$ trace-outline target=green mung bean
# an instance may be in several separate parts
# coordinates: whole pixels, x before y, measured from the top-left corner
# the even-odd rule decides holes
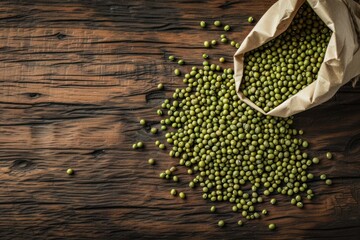
[[[185,199],[186,197],[185,193],[181,192],[180,191],[179,196],[181,199]]]
[[[162,83],[159,83],[157,87],[160,91],[161,90],[165,88],[164,87]]]
[[[137,148],[143,148],[144,146],[143,142],[139,141],[141,142],[137,142],[136,145]]]
[[[276,227],[276,225],[272,223],[268,225],[269,230],[274,230]]]
[[[74,170],[72,168],[68,168],[70,169],[66,169],[68,170],[66,171],[68,175],[73,175],[74,174]]]
[[[332,153],[331,152],[327,152],[326,155],[327,160],[328,159],[332,159]]]
[[[226,223],[222,220],[221,219],[218,223],[219,228],[220,227],[223,227],[225,224]]]
[[[225,25],[224,28],[225,31],[228,31],[232,28],[228,25]]]
[[[204,45],[206,48],[210,48],[211,45],[209,41],[204,41]]]
[[[151,128],[150,131],[152,134],[156,134],[158,132],[157,128]]]
[[[214,20],[214,25],[218,27],[221,26],[221,21],[217,20],[215,22]]]
[[[332,185],[332,180],[330,179],[326,179],[325,182],[327,185]]]

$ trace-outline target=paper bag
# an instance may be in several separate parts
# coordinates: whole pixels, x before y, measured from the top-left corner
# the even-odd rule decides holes
[[[351,0],[307,0],[308,3],[315,12],[333,32],[328,45],[323,62],[319,70],[317,79],[296,94],[292,96],[273,109],[266,113],[244,96],[240,88],[243,74],[245,53],[250,51],[277,37],[287,29],[298,10],[305,1],[305,0],[279,0],[268,10],[245,39],[237,51],[234,56],[235,83],[237,92],[241,100],[263,114],[282,117],[287,117],[303,111],[318,105],[330,99],[337,91],[342,86],[360,74],[360,5]]]

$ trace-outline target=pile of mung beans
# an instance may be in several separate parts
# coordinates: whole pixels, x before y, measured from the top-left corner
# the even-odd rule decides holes
[[[317,79],[317,75],[324,58],[325,54],[332,32],[312,9],[308,4],[304,4],[299,10],[287,30],[276,38],[268,42],[260,47],[249,52],[245,55],[244,64],[245,64],[244,75],[241,88],[245,96],[266,112],[271,110],[293,95],[297,93]]]
[[[174,91],[171,99],[165,99],[156,113],[162,117],[160,130],[152,126],[150,132],[157,135],[164,133],[165,140],[155,140],[155,145],[163,151],[170,147],[169,156],[179,159],[177,164],[159,174],[161,179],[178,182],[177,169],[184,166],[193,179],[188,183],[189,187],[202,191],[202,197],[210,203],[209,212],[216,212],[215,202],[228,202],[232,211],[238,213],[240,220],[236,223],[241,226],[247,221],[263,217],[269,213],[262,203],[269,201],[272,205],[277,203],[276,195],[289,195],[289,202],[299,208],[303,208],[305,199],[311,199],[315,196],[307,181],[317,178],[325,181],[329,185],[333,184],[324,173],[319,177],[314,176],[309,170],[311,166],[320,162],[319,158],[310,156],[304,151],[310,144],[301,138],[303,131],[292,127],[294,117],[284,118],[263,115],[239,100],[236,91],[232,68],[222,68],[223,58],[219,59],[220,64],[210,63],[208,54],[204,53],[202,57],[205,59],[201,67],[195,66],[183,76],[184,87]],[[245,61],[244,92],[253,101],[267,111],[314,80],[322,60],[330,32],[320,21],[315,19],[311,9],[305,4],[300,9],[289,29],[278,38],[247,54]],[[172,188],[170,194],[185,199],[187,194]],[[206,48],[217,45],[216,40],[204,42]],[[138,142],[133,145],[134,149],[143,148],[145,143]],[[220,41],[225,44],[229,42],[223,33]],[[177,76],[183,75],[179,69],[175,69],[173,73]],[[147,160],[151,166],[157,163],[154,158]],[[271,230],[276,229],[276,223],[272,223],[267,227]],[[217,226],[222,227],[226,224],[224,220],[220,220]],[[219,21],[214,21],[215,28],[223,24]],[[208,25],[202,20],[199,25],[204,28]],[[140,119],[140,125],[147,125],[146,120]],[[157,87],[160,91],[165,87],[161,83]],[[238,47],[239,43],[231,41],[232,46]],[[229,25],[225,25],[224,32],[231,29]],[[170,62],[177,59],[173,56],[169,56]],[[326,157],[332,159],[331,153],[327,153]],[[184,61],[180,59],[177,63],[183,65]],[[249,22],[253,21],[253,17],[249,17]]]

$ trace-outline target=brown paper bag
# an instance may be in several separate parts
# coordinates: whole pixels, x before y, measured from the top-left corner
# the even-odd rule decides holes
[[[268,10],[245,39],[237,51],[234,56],[234,64],[236,89],[240,99],[258,111],[268,115],[286,117],[293,115],[318,105],[330,99],[337,91],[342,86],[360,74],[360,5],[351,0],[306,0],[316,13],[333,32],[325,54],[324,61],[319,70],[317,79],[309,85],[270,111],[266,113],[244,96],[240,88],[243,74],[244,62],[244,54],[249,51],[254,49],[275,38],[285,31],[290,24],[296,13],[305,0],[279,0]]]

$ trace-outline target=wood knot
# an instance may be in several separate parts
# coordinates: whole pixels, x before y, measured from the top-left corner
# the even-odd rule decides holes
[[[162,99],[166,96],[165,95],[164,91],[152,91],[154,92],[150,92],[145,95],[146,101],[147,102],[151,101],[152,100],[158,99]]]
[[[97,149],[93,151],[90,153],[90,154],[96,158],[105,153],[105,150],[103,149]]]
[[[350,153],[354,153],[360,150],[360,134],[356,134],[358,135],[353,136],[348,142],[346,146],[346,152]]]
[[[67,35],[65,34],[63,34],[59,32],[55,35],[59,40],[65,39],[63,38],[66,38]]]
[[[21,159],[20,161],[19,159],[14,161],[12,166],[11,167],[11,171],[26,171],[34,168],[35,166],[33,162],[29,160],[25,160]]]
[[[26,94],[30,97],[28,98],[34,98],[32,99],[37,98],[38,98],[42,95],[39,93],[28,93]]]

